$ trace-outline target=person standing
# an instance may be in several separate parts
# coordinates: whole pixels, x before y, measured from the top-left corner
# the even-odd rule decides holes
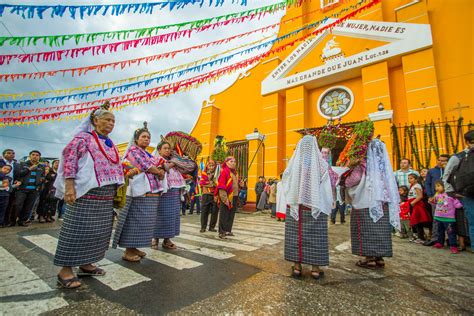
[[[435,183],[441,179],[443,175],[444,169],[449,159],[449,155],[443,154],[438,157],[437,164],[434,168],[428,170],[425,180],[424,186],[427,198],[428,198],[428,202],[432,203],[436,192],[435,187]],[[438,238],[438,221],[433,220],[432,227],[431,232],[432,230],[431,238],[423,243],[423,245],[428,246],[433,246],[437,242]],[[432,214],[433,217],[435,209],[430,205]]]
[[[363,162],[359,165],[364,172],[358,173],[351,173],[358,179],[352,179],[348,177],[345,181],[348,195],[351,200],[352,208],[350,221],[352,253],[359,256],[365,256],[364,260],[360,260],[355,264],[360,267],[372,269],[385,267],[384,257],[392,257],[391,225],[400,232],[400,222],[399,211],[400,197],[385,144],[377,138],[369,142],[365,163]]]
[[[93,264],[105,258],[105,253],[109,246],[113,223],[113,201],[118,186],[124,184],[124,176],[120,161],[119,153],[113,142],[108,136],[114,128],[115,124],[114,114],[108,110],[109,103],[107,102],[99,108],[93,111],[80,125],[76,130],[74,138],[64,149],[55,183],[57,198],[64,198],[66,209],[63,224],[60,231],[58,243],[54,260],[54,265],[62,267],[57,276],[57,282],[61,287],[69,289],[80,287],[81,283],[72,270],[74,266],[79,266],[78,276],[100,276],[105,275],[105,271]]]
[[[258,181],[255,186],[256,200],[256,209],[257,211],[261,211],[263,209],[259,209],[258,206],[263,192],[265,187],[265,178],[262,176],[260,176]]]
[[[5,227],[4,219],[6,210],[8,206],[9,196],[12,189],[12,179],[9,175],[12,169],[11,165],[3,165],[0,169],[0,228]]]
[[[271,214],[271,218],[276,218],[276,213],[277,193],[277,180],[275,179],[271,179],[270,182],[270,191],[268,199],[269,205],[270,203]]]
[[[19,179],[26,175],[28,173],[28,169],[23,167],[22,165],[15,160],[15,151],[12,149],[5,149],[2,154],[2,157],[0,157],[0,167],[3,167],[5,165],[9,165],[11,168],[10,172],[7,175],[11,180],[13,184],[18,184],[14,187],[18,187],[20,183]],[[14,202],[15,198],[15,194],[16,188],[14,188],[8,192],[8,200],[6,209],[4,217],[4,225],[15,226],[16,222],[16,215]]]
[[[281,173],[280,177],[280,181],[278,181],[277,186],[277,193],[276,212],[276,216],[278,221],[285,221],[286,215],[287,203],[283,187],[283,184],[281,180],[283,176]]]
[[[319,150],[316,137],[307,135],[300,140],[292,157],[289,162],[282,179],[284,193],[288,206],[286,214],[285,229],[284,256],[287,261],[293,262],[292,271],[292,277],[302,277],[302,264],[312,265],[311,276],[315,279],[320,279],[325,275],[321,268],[329,266],[328,225],[328,217],[331,211],[332,197],[332,191],[329,173],[329,166]]]
[[[474,196],[469,196],[465,194],[461,196],[461,200],[463,207],[456,210],[456,231],[458,235],[461,250],[465,250],[465,237],[470,237],[471,241],[471,251],[473,251],[474,237]],[[451,183],[449,183],[451,175],[458,169],[462,159],[468,157],[472,159],[474,152],[474,130],[470,130],[464,134],[464,139],[467,145],[464,150],[452,156],[447,163],[442,179],[445,186],[445,192],[454,198],[456,194],[455,189]]]
[[[201,224],[201,233],[205,232],[208,224],[209,213],[211,217],[209,225],[209,231],[214,232],[218,231],[215,228],[217,221],[218,214],[217,209],[215,194],[216,184],[215,174],[216,168],[216,164],[213,160],[209,160],[204,170],[201,175],[200,185],[202,189],[202,197]]]
[[[174,163],[170,161],[171,157],[171,144],[165,141],[163,141],[157,145],[157,158],[162,160],[162,166],[166,172],[164,181],[165,191],[161,196],[157,210],[157,216],[155,230],[152,243],[152,249],[157,250],[159,245],[159,239],[164,239],[162,245],[163,249],[176,249],[176,245],[170,239],[180,234],[180,214],[182,189],[184,189],[186,185],[182,175],[176,168]]]
[[[394,175],[396,179],[398,186],[405,186],[410,187],[410,185],[408,179],[408,175],[413,173],[419,176],[419,173],[411,168],[410,166],[411,164],[410,160],[406,158],[402,158],[400,164],[400,169],[394,172]]]
[[[193,214],[194,210],[195,205],[196,207],[196,214],[200,215],[201,213],[201,203],[200,199],[202,195],[200,191],[199,180],[197,174],[197,168],[195,174],[192,178],[191,180],[189,196],[190,196],[190,209],[189,214]]]
[[[45,178],[45,170],[44,166],[40,164],[41,154],[38,150],[34,150],[29,153],[29,158],[26,162],[22,164],[22,168],[27,169],[27,173],[21,178],[19,180],[21,184],[15,194],[15,211],[19,226],[28,226],[28,220],[30,219],[31,213],[39,196],[39,190]]]
[[[129,184],[127,189],[126,204],[124,208],[120,211],[118,222],[115,231],[112,248],[119,246],[125,249],[122,259],[131,262],[138,262],[147,254],[137,248],[152,246],[151,245],[157,218],[156,213],[158,208],[160,195],[163,190],[161,181],[164,177],[164,170],[160,164],[159,160],[151,154],[146,151],[152,138],[145,121],[144,127],[136,130],[133,135],[133,139],[125,153],[123,160],[127,167],[130,166],[125,172],[129,177]]]
[[[220,206],[219,207],[219,238],[224,239],[228,236],[234,236],[232,230],[238,199],[238,176],[236,170],[236,159],[231,156],[226,158],[222,166],[222,170],[218,179],[217,190]]]
[[[345,196],[344,191],[344,190],[340,185],[336,185],[334,189],[333,195],[335,196],[335,201],[333,202],[333,206],[331,214],[331,220],[332,224],[336,224],[336,220],[337,212],[341,213],[340,214],[340,220],[341,224],[345,224],[345,213],[346,205],[343,196]]]
[[[52,167],[47,177],[49,184],[49,189],[47,197],[46,210],[46,222],[54,222],[55,220],[56,211],[58,207],[59,199],[55,197],[56,189],[54,186],[55,179],[56,179],[60,161],[55,159],[52,164]]]

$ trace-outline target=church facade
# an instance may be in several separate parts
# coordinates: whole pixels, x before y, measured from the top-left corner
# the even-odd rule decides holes
[[[322,31],[275,55],[269,57],[243,75],[228,89],[205,102],[192,134],[203,143],[202,159],[207,159],[212,152],[215,138],[222,135],[247,168],[242,169],[242,177],[248,179],[249,200],[254,200],[253,187],[259,175],[276,179],[284,169],[304,129],[322,128],[330,120],[339,122],[344,129],[362,120],[373,120],[376,132],[393,152],[393,126],[421,122],[438,121],[447,118],[474,118],[472,89],[474,85],[472,40],[473,0],[384,0],[329,29],[324,27],[337,19],[330,19],[318,26]],[[288,8],[279,32],[281,36],[323,18],[356,6],[359,1],[322,0],[318,1],[304,1],[302,6]]]

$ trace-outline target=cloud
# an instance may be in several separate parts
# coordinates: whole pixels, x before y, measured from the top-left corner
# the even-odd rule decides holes
[[[137,28],[177,23],[242,11],[263,6],[281,1],[276,0],[266,1],[249,1],[247,6],[234,5],[228,0],[221,8],[190,6],[178,11],[158,11],[152,15],[97,16],[79,20],[64,18],[23,20],[17,16],[5,14],[0,25],[0,36],[9,36],[7,29],[14,35],[34,35],[84,33]],[[144,120],[148,121],[154,143],[158,142],[159,136],[174,130],[190,132],[196,123],[204,100],[227,89],[237,80],[238,74],[233,74],[224,77],[213,83],[205,84],[195,89],[155,100],[147,104],[134,107],[128,107],[116,113],[116,126],[111,136],[116,143],[127,142],[131,136],[131,131],[141,125]],[[175,58],[163,60],[147,65],[135,66],[120,70],[108,70],[102,73],[92,72],[82,77],[51,77],[44,80],[22,80],[11,83],[0,83],[0,93],[14,93],[30,91],[39,91],[84,86],[132,77],[191,62],[269,36],[278,32],[278,27],[264,32],[258,32],[222,45],[192,51],[188,54],[178,54]],[[79,58],[46,63],[20,64],[15,62],[1,67],[1,73],[32,72],[85,66],[141,57],[179,49],[228,37],[276,23],[282,18],[284,11],[280,11],[276,14],[268,15],[261,19],[219,28],[195,34],[190,38],[184,38],[168,43],[152,46],[146,46],[110,54],[95,56],[86,55]],[[10,127],[0,130],[0,150],[7,148],[15,149],[18,157],[25,155],[33,148],[41,151],[43,156],[58,157],[64,145],[71,139],[73,130],[80,122],[72,121],[45,123],[39,126],[19,127]],[[48,46],[40,45],[22,48],[14,47],[0,47],[0,54],[29,53],[53,50]],[[228,63],[217,67],[222,67],[265,52],[261,50],[248,55],[237,56]],[[125,94],[152,88],[158,85],[151,85],[144,88],[128,90]],[[98,97],[91,96],[86,99],[79,99],[69,103],[78,103],[96,99]],[[84,4],[84,1],[74,0],[67,4]],[[34,0],[24,4],[41,4],[41,0]],[[138,0],[132,1],[115,1],[114,3],[143,2]],[[56,105],[50,103],[45,105],[36,103],[35,107]],[[193,73],[182,77],[180,80],[199,74]],[[90,1],[91,4],[105,3],[107,1]],[[160,35],[174,30],[161,30]],[[65,48],[76,47],[70,43]],[[88,46],[91,44],[81,43],[80,46]]]

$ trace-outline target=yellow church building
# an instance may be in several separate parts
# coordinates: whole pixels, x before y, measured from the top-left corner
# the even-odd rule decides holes
[[[324,126],[329,120],[341,119],[341,127],[350,130],[356,121],[369,120],[374,121],[375,131],[394,153],[395,149],[394,126],[415,125],[404,145],[397,144],[399,153],[420,156],[428,162],[435,160],[428,145],[423,147],[422,122],[437,122],[428,136],[436,135],[440,140],[436,149],[442,153],[451,151],[454,145],[443,139],[442,122],[463,117],[465,122],[474,117],[473,96],[473,22],[474,0],[384,0],[330,29],[316,35],[276,55],[272,55],[244,74],[227,90],[211,97],[211,101],[204,102],[200,116],[191,134],[203,143],[202,159],[206,160],[212,153],[216,135],[225,137],[231,153],[238,156],[242,177],[248,179],[249,201],[255,201],[254,185],[258,177],[277,178],[286,166],[304,129],[316,130]],[[320,19],[356,5],[359,1],[320,0],[303,2],[301,6],[288,8],[280,29],[280,36]],[[410,151],[409,144],[417,144],[424,153]],[[335,159],[345,143],[343,139],[333,153]],[[330,19],[325,23],[331,23],[336,19]]]

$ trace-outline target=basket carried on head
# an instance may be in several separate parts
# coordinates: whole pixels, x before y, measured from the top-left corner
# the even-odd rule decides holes
[[[167,134],[164,138],[166,141],[170,143],[172,149],[176,151],[180,156],[186,156],[196,161],[197,156],[201,153],[202,149],[202,145],[197,139],[190,135],[186,133],[179,131],[175,131]]]
[[[178,131],[168,133],[163,139],[168,142],[169,142],[173,151],[172,154],[171,162],[173,162],[178,170],[184,175],[194,175],[197,169],[197,165],[195,160],[202,150],[202,146],[200,142],[189,134],[182,132]]]

